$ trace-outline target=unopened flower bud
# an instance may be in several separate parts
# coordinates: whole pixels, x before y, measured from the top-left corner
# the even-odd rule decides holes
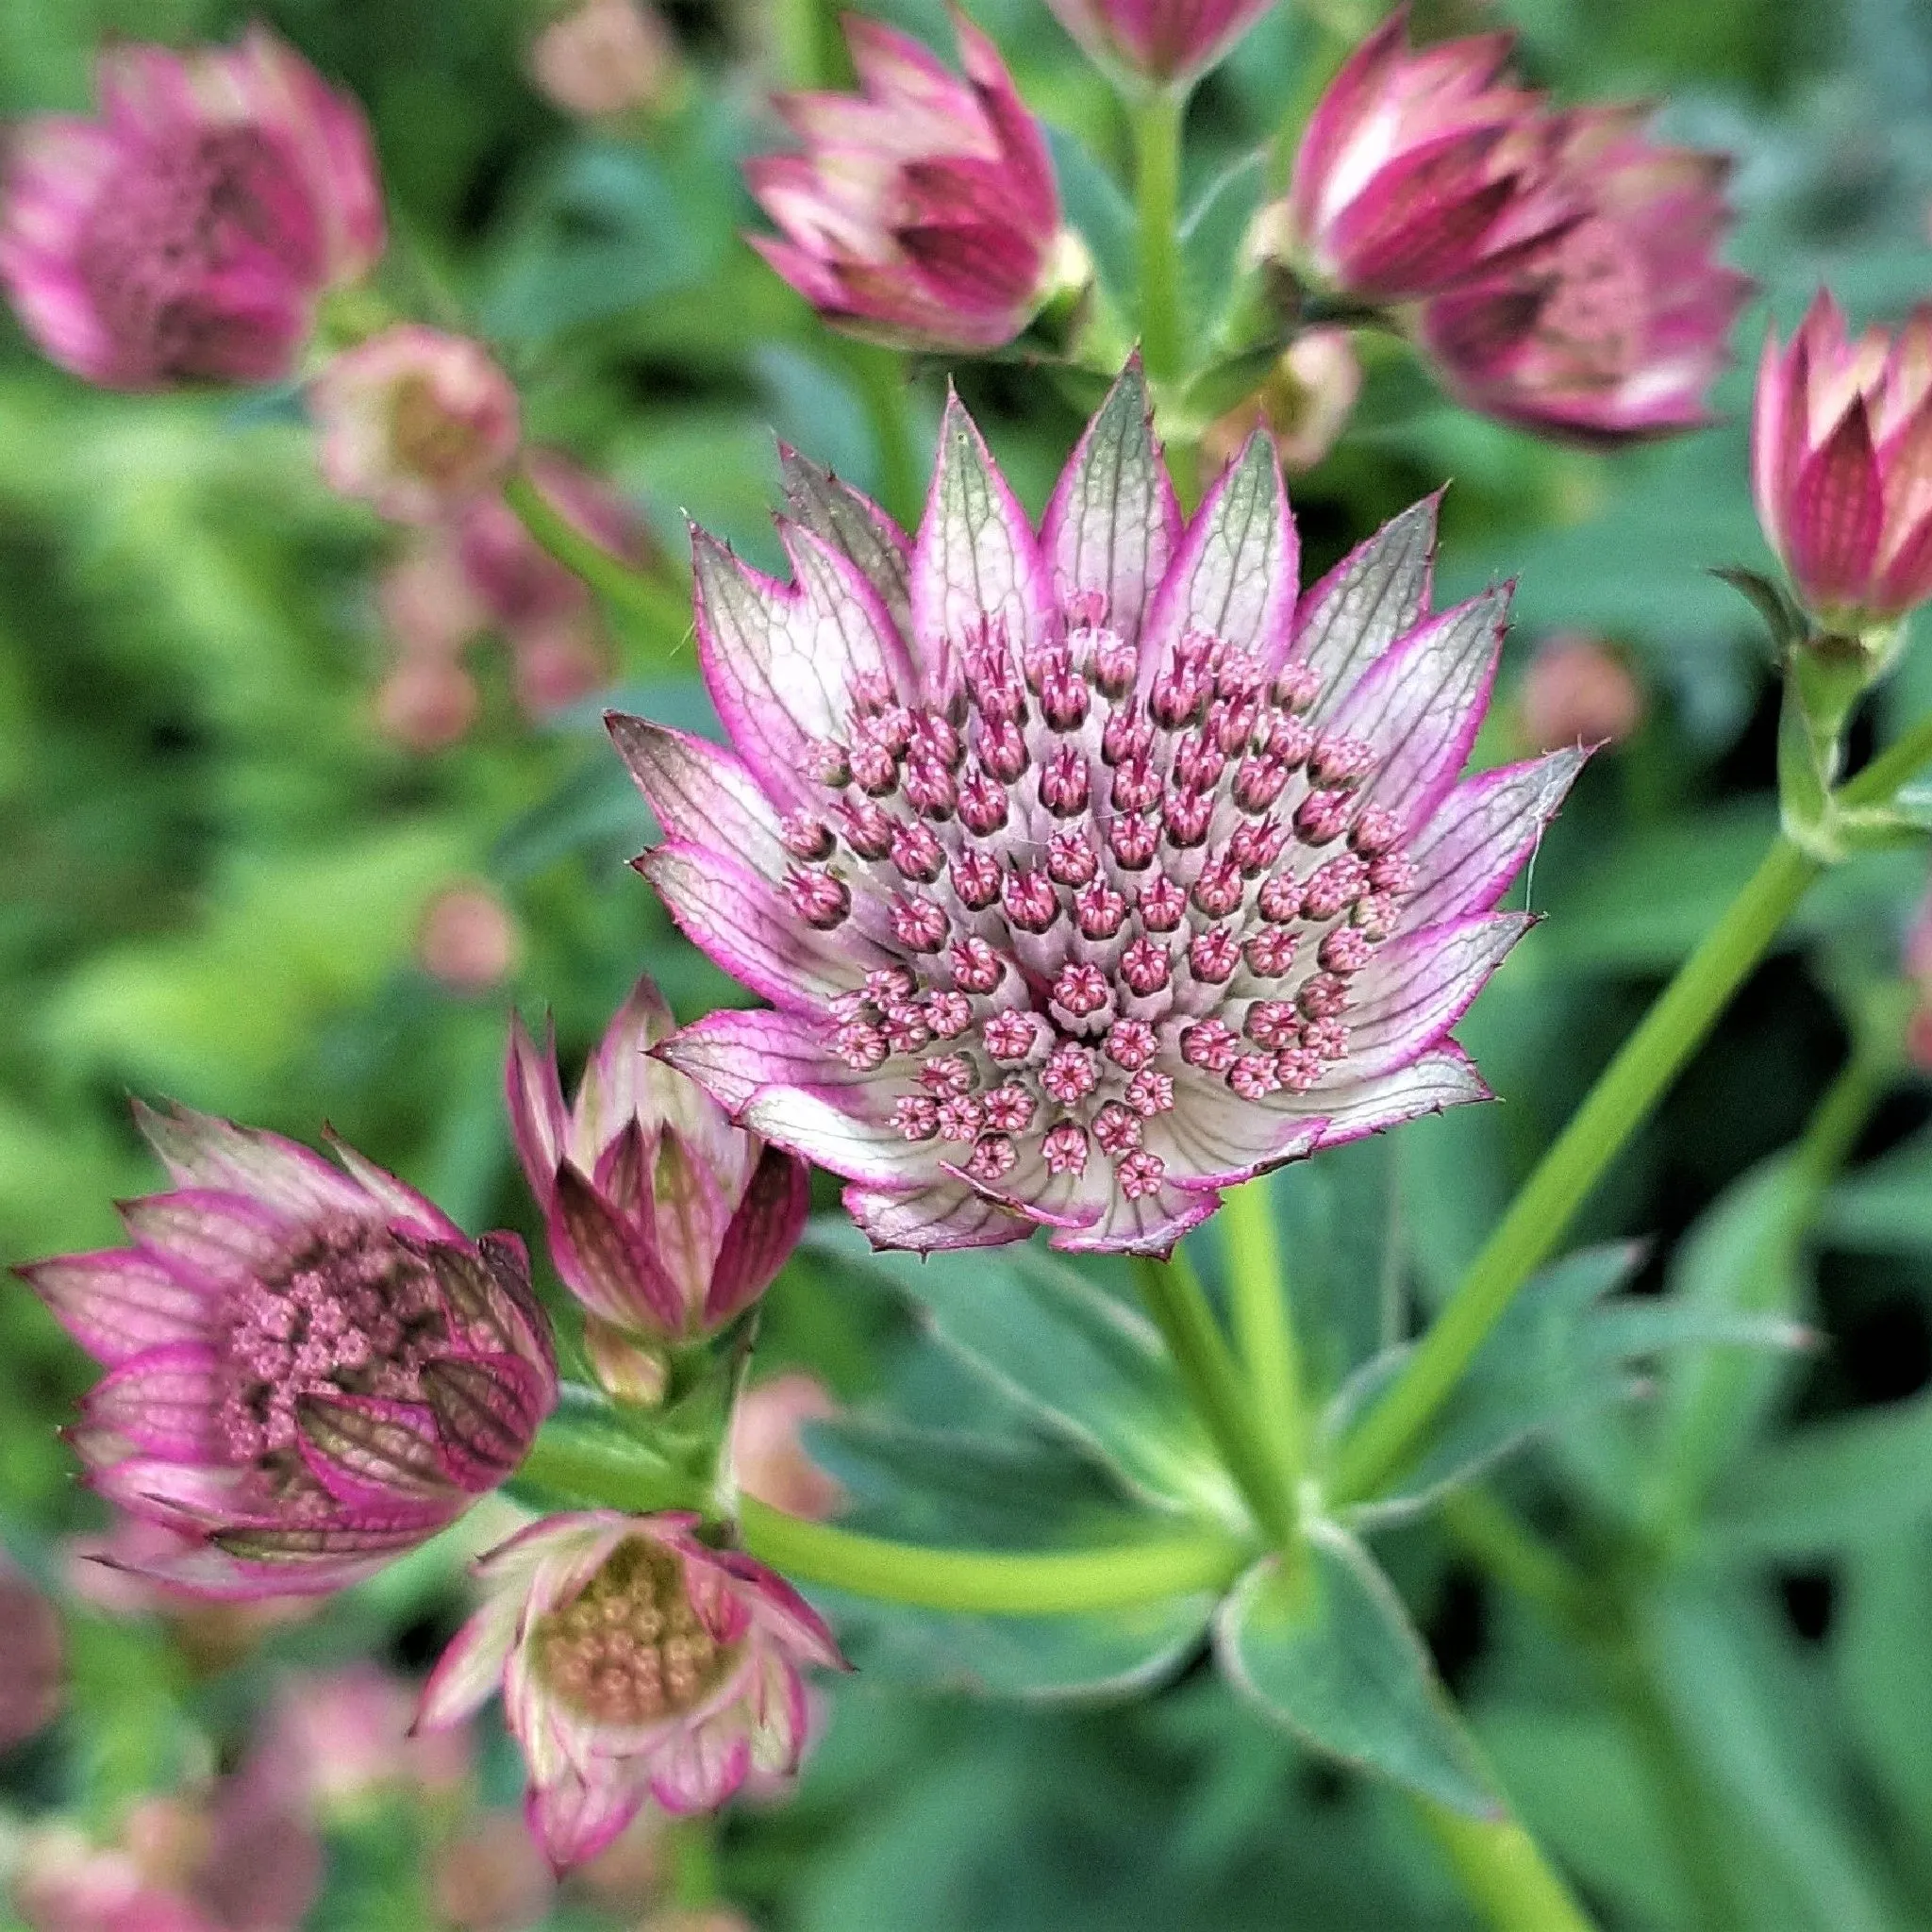
[[[676,75],[676,50],[661,18],[644,0],[579,0],[549,22],[533,42],[528,55],[531,76],[540,92],[563,113],[598,120],[658,106]]]
[[[1603,641],[1583,634],[1559,634],[1545,641],[1538,649],[1524,676],[1518,698],[1524,739],[1537,750],[1549,753],[1569,746],[1615,743],[1630,736],[1641,722],[1645,706],[1642,691],[1622,656]]]
[[[811,1460],[801,1437],[804,1424],[835,1417],[839,1408],[823,1384],[810,1374],[791,1370],[742,1391],[731,1421],[731,1457],[739,1485],[745,1493],[789,1514],[814,1519],[827,1518],[839,1507],[841,1496],[838,1483]]]
[[[516,923],[500,896],[489,885],[466,880],[444,888],[428,902],[418,929],[416,956],[425,972],[452,991],[463,994],[484,993],[501,983],[514,968],[522,945]]]

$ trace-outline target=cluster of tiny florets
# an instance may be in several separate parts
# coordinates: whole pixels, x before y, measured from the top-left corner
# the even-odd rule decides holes
[[[1157,1191],[1166,1166],[1141,1144],[1146,1123],[1173,1108],[1177,1078],[1215,1079],[1246,1100],[1308,1090],[1347,1051],[1349,983],[1388,934],[1412,873],[1395,816],[1369,801],[1377,762],[1370,746],[1309,723],[1320,680],[1296,659],[1269,676],[1251,655],[1190,630],[1143,678],[1139,651],[1107,625],[1100,598],[1072,598],[1056,639],[1017,654],[992,630],[958,650],[956,688],[944,707],[902,703],[883,682],[858,684],[841,736],[815,745],[810,767],[824,804],[788,815],[780,833],[794,860],[785,890],[799,917],[823,931],[860,920],[865,939],[897,958],[834,1002],[831,1049],[852,1069],[908,1073],[891,1118],[908,1141],[956,1143],[964,1174],[994,1190],[1034,1144],[1048,1174],[1080,1175],[1097,1147],[1129,1200]],[[884,890],[854,894],[856,875]]]
[[[718,1642],[691,1604],[682,1563],[676,1556],[643,1538],[622,1542],[582,1591],[567,1605],[541,1619],[533,1635],[537,1667],[549,1689],[577,1713],[598,1724],[632,1726],[684,1713],[703,1699],[733,1665],[742,1645]]]

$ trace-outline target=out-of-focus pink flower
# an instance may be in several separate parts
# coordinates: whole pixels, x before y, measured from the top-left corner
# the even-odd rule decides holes
[[[577,0],[542,28],[529,50],[530,73],[539,92],[562,112],[589,119],[602,119],[659,105],[676,74],[676,53],[671,37],[658,12],[642,0]]]
[[[1359,394],[1363,372],[1347,330],[1319,326],[1298,335],[1257,392],[1209,427],[1200,443],[1203,467],[1211,477],[1236,457],[1251,432],[1259,427],[1272,437],[1284,471],[1292,475],[1312,469],[1327,456],[1342,430]]]
[[[825,1387],[810,1374],[792,1370],[743,1391],[732,1416],[730,1445],[732,1464],[739,1486],[747,1495],[790,1514],[817,1520],[828,1517],[839,1508],[842,1494],[837,1482],[810,1459],[801,1437],[805,1424],[835,1417],[839,1409]]]
[[[1318,279],[1360,299],[1391,302],[1432,294],[1504,266],[1574,217],[1574,204],[1546,182],[1553,139],[1540,95],[1522,90],[1507,72],[1512,40],[1503,33],[1451,41],[1418,51],[1407,44],[1407,10],[1402,7],[1356,50],[1323,96],[1297,151],[1287,206],[1289,238],[1296,261]]]
[[[860,94],[794,93],[776,103],[805,152],[755,158],[745,165],[751,192],[782,235],[751,239],[772,266],[833,325],[905,346],[965,350],[996,348],[1021,334],[1062,271],[1061,209],[1043,133],[1021,101],[992,42],[956,14],[963,82],[917,42],[874,22],[848,14],[843,24],[861,88]]]
[[[384,624],[406,658],[452,660],[487,627],[491,615],[464,569],[458,545],[446,532],[437,532],[416,541],[408,551],[385,567],[377,582],[377,602]]]
[[[179,1893],[150,1877],[132,1856],[121,1848],[94,1846],[75,1825],[58,1823],[34,1828],[23,1841],[13,1877],[11,1904],[30,1932],[223,1932],[208,1917]]]
[[[455,992],[476,995],[499,986],[514,968],[521,949],[521,938],[515,920],[498,893],[481,881],[459,881],[438,891],[425,909],[417,935],[416,955],[425,972]]]
[[[1540,432],[1607,443],[1674,433],[1707,423],[1708,390],[1727,362],[1729,329],[1749,293],[1749,279],[1717,262],[1714,252],[1733,218],[1722,192],[1729,163],[1723,157],[1653,143],[1641,131],[1642,108],[1609,108],[1557,116],[1551,187],[1580,210],[1561,232],[1472,287],[1452,290],[1424,305],[1419,337],[1452,393],[1469,407]]]
[[[1537,750],[1548,752],[1574,745],[1592,746],[1620,741],[1633,733],[1644,715],[1643,693],[1624,657],[1601,640],[1583,634],[1557,634],[1540,645],[1524,676],[1518,700],[1524,739]]]
[[[604,1511],[555,1516],[533,1525],[479,1562],[487,1601],[452,1643],[425,1690],[421,1723],[432,1728],[468,1716],[502,1683],[508,1724],[531,1773],[526,1809],[533,1833],[558,1872],[594,1857],[630,1823],[648,1795],[673,1813],[714,1808],[739,1789],[755,1767],[780,1773],[795,1766],[807,1725],[804,1668],[843,1668],[836,1644],[816,1613],[774,1574],[740,1552],[712,1550],[695,1539],[696,1516],[670,1513],[641,1517]]]
[[[386,677],[374,697],[376,722],[384,735],[408,750],[425,754],[459,741],[474,723],[482,704],[475,682],[458,662],[411,656],[396,666]]]
[[[371,503],[382,516],[401,524],[437,522],[499,484],[518,451],[520,414],[516,390],[479,342],[416,324],[401,323],[334,357],[309,385],[309,408],[319,432],[318,456],[324,477],[341,494]]]
[[[1895,336],[1874,327],[1850,341],[1841,309],[1828,292],[1822,290],[1786,348],[1768,335],[1758,375],[1753,419],[1753,477],[1760,523],[1808,609],[1826,623],[1852,631],[1892,622],[1932,595],[1932,304],[1921,304]]]
[[[337,1141],[341,1171],[294,1142],[181,1108],[161,1116],[137,1104],[137,1118],[176,1186],[122,1207],[135,1247],[43,1260],[19,1271],[64,1326],[110,1373],[91,1391],[73,1437],[96,1489],[119,1507],[192,1539],[187,1553],[156,1560],[147,1574],[185,1591],[221,1599],[321,1592],[358,1579],[444,1526],[516,1468],[558,1391],[546,1322],[529,1289],[525,1254],[514,1235],[490,1235],[475,1245],[429,1201]]]
[[[592,609],[591,595],[583,581],[545,553],[531,538],[512,509],[498,498],[485,498],[470,506],[458,524],[458,557],[469,584],[491,620],[512,634]],[[656,548],[641,517],[610,486],[567,458],[541,449],[525,457],[525,471],[549,506],[584,534],[634,569],[647,570],[656,562]]]
[[[513,1023],[507,1074],[508,1106],[522,1165],[546,1219],[551,1254],[559,1274],[596,1323],[620,1335],[665,1344],[713,1331],[739,1316],[771,1283],[800,1236],[808,1208],[808,1174],[801,1162],[736,1127],[702,1088],[651,1055],[675,1024],[652,981],[641,977],[587,1063],[572,1110],[563,1102],[553,1039],[541,1055],[519,1020]]]
[[[1096,63],[1111,73],[1124,73],[1164,85],[1184,86],[1218,63],[1250,26],[1273,7],[1274,0],[1048,0],[1062,25]]]
[[[487,1812],[458,1835],[438,1846],[431,1859],[430,1879],[439,1923],[461,1932],[523,1932],[545,1920],[555,1887],[550,1868],[513,1811]]]
[[[61,1702],[63,1649],[59,1618],[51,1602],[5,1558],[0,1557],[0,1750],[5,1750],[36,1734],[55,1717]]]
[[[55,361],[95,383],[140,390],[192,378],[260,383],[289,375],[310,329],[315,298],[329,286],[360,277],[381,254],[385,233],[379,184],[361,112],[278,39],[258,27],[237,47],[176,55],[155,45],[118,45],[103,54],[98,71],[99,120],[47,115],[29,120],[15,136],[0,221],[0,274],[27,329]]]
[[[1042,1224],[1061,1249],[1161,1253],[1216,1208],[1223,1190],[1306,1154],[1488,1092],[1449,1032],[1527,924],[1494,908],[1582,762],[1574,751],[1457,782],[1487,705],[1508,606],[1507,586],[1430,615],[1435,502],[1417,505],[1302,593],[1296,531],[1271,442],[1256,435],[1191,520],[1174,504],[1138,367],[1128,368],[1076,449],[1037,535],[957,400],[942,422],[938,469],[917,541],[823,471],[789,460],[791,584],[754,572],[700,531],[693,541],[700,662],[732,750],[641,720],[614,720],[618,742],[668,836],[638,863],[693,941],[776,1008],[712,1013],[658,1049],[754,1132],[847,1178],[846,1208],[877,1244],[931,1249],[1019,1241]]]
[[[366,1659],[328,1673],[292,1674],[281,1683],[250,1757],[248,1771],[263,1789],[293,1812],[323,1817],[357,1807],[403,1785],[429,1792],[447,1792],[461,1785],[471,1770],[471,1740],[462,1727],[421,1735],[411,1732],[419,1695],[415,1687]]]
[[[526,716],[540,719],[578,702],[609,682],[610,655],[607,640],[594,615],[589,612],[536,622],[511,634],[513,686],[518,704]]]

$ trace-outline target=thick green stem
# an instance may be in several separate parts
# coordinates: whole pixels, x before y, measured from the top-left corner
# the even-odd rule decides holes
[[[1400,1472],[1426,1427],[1528,1275],[1556,1249],[1572,1216],[1696,1048],[1821,870],[1819,863],[1782,836],[1705,941],[1697,947],[1598,1080],[1584,1103],[1529,1178],[1392,1385],[1343,1445],[1333,1491],[1341,1503],[1362,1500]],[[1836,794],[1842,805],[1854,808],[1882,804],[1932,757],[1932,717],[1921,721]]]
[[[517,472],[505,484],[503,497],[536,543],[613,607],[643,622],[657,633],[667,656],[690,633],[691,621],[688,592],[638,570],[587,536],[550,504],[525,473]]]
[[[1302,1369],[1289,1295],[1266,1180],[1255,1180],[1236,1189],[1226,1199],[1220,1218],[1231,1285],[1230,1301],[1236,1342],[1250,1389],[1257,1427],[1291,1499],[1307,1463],[1307,1424],[1303,1396]]]
[[[1591,1932],[1591,1923],[1555,1870],[1547,1863],[1528,1833],[1511,1817],[1477,1819],[1425,1798],[1415,1801],[1421,1819],[1450,1864],[1465,1892],[1497,1932]]]
[[[1128,1608],[1195,1591],[1224,1591],[1255,1553],[1233,1537],[1205,1531],[1082,1552],[1044,1554],[964,1551],[896,1543],[791,1516],[744,1497],[740,1518],[747,1551],[794,1579],[914,1607],[983,1614],[1036,1616]]]
[[[620,1442],[603,1443],[554,1427],[541,1430],[516,1474],[516,1481],[605,1507],[644,1514],[662,1509],[702,1507],[708,1499],[706,1485],[659,1457],[627,1450]]]
[[[1185,1259],[1178,1253],[1171,1262],[1141,1257],[1135,1265],[1143,1304],[1160,1330],[1192,1406],[1211,1436],[1227,1471],[1241,1491],[1258,1525],[1285,1552],[1294,1547],[1294,1507],[1291,1493],[1259,1433],[1249,1394],[1207,1298]]]
[[[1174,89],[1150,89],[1132,109],[1141,280],[1141,323],[1142,352],[1148,375],[1158,385],[1179,375],[1183,356],[1179,234],[1180,141],[1186,96]]]

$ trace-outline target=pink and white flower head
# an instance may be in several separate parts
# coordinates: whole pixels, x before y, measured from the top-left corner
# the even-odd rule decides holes
[[[434,524],[500,485],[518,450],[520,408],[514,385],[480,343],[413,323],[392,326],[333,358],[309,386],[309,409],[319,431],[319,462],[328,486],[345,496],[370,502],[382,516],[401,524]]]
[[[652,1055],[675,1024],[653,982],[641,977],[585,1066],[572,1109],[564,1106],[553,1041],[540,1053],[519,1020],[513,1022],[507,1071],[508,1101],[520,1158],[546,1222],[552,1257],[562,1279],[592,1319],[588,1341],[613,1367],[625,1359],[621,1337],[667,1345],[711,1333],[736,1318],[770,1285],[797,1241],[808,1210],[808,1174],[801,1162],[738,1127],[701,1087]]]
[[[803,1669],[845,1667],[832,1637],[817,1615],[778,1575],[739,1552],[710,1548],[695,1537],[699,1518],[684,1512],[640,1516],[600,1511],[553,1516],[534,1524],[478,1562],[487,1599],[452,1643],[426,1687],[419,1724],[432,1729],[465,1719],[501,1684],[508,1725],[524,1752],[530,1777],[525,1809],[532,1830],[558,1872],[591,1858],[625,1830],[648,1796],[674,1814],[713,1808],[736,1792],[755,1771],[786,1774],[796,1768],[808,1724]]]
[[[1319,280],[1362,300],[1393,301],[1429,295],[1493,271],[1574,218],[1569,196],[1545,186],[1553,140],[1541,95],[1521,89],[1507,69],[1513,41],[1507,34],[1487,34],[1412,50],[1407,42],[1407,9],[1402,7],[1357,48],[1329,86],[1310,120],[1296,156],[1286,208],[1289,246],[1298,265]]]
[[[179,1555],[156,1558],[144,1574],[188,1592],[223,1599],[319,1593],[352,1582],[438,1531],[514,1472],[557,1394],[547,1324],[529,1290],[525,1254],[514,1235],[490,1235],[474,1244],[430,1202],[338,1141],[341,1172],[297,1143],[180,1108],[162,1116],[137,1105],[138,1119],[176,1186],[122,1207],[135,1247],[43,1260],[19,1271],[70,1333],[110,1372],[90,1393],[73,1436],[96,1489],[117,1507],[190,1539]]]
[[[1001,346],[1021,334],[1062,274],[1061,209],[1043,132],[1021,101],[992,42],[955,14],[965,79],[958,78],[920,43],[880,24],[849,14],[844,26],[862,92],[780,95],[776,107],[804,145],[803,153],[756,158],[745,165],[750,191],[782,235],[750,238],[771,265],[830,322],[857,333],[910,347],[981,351]]]
[[[1015,1241],[1043,1224],[1059,1248],[1160,1253],[1215,1208],[1222,1190],[1295,1157],[1487,1092],[1448,1031],[1529,921],[1493,908],[1580,764],[1574,751],[1457,783],[1490,695],[1508,590],[1428,615],[1436,505],[1417,505],[1298,597],[1296,532],[1271,442],[1255,435],[1190,523],[1177,510],[1152,432],[1142,375],[1131,365],[1075,449],[1037,536],[956,399],[942,421],[939,467],[916,542],[837,480],[788,453],[790,585],[759,575],[701,531],[693,536],[700,661],[732,750],[639,720],[619,721],[619,742],[668,837],[638,863],[692,940],[776,1009],[713,1013],[658,1048],[758,1134],[848,1178],[845,1205],[877,1244],[929,1249]]]
[[[1274,0],[1050,0],[1051,8],[1068,32],[1101,68],[1165,85],[1186,85],[1219,63],[1239,39],[1273,6]]]
[[[1788,346],[1768,336],[1759,371],[1753,418],[1753,479],[1760,524],[1807,608],[1824,621],[1852,631],[1890,624],[1932,596],[1932,304],[1921,304],[1895,336],[1874,327],[1849,341],[1843,314],[1830,293],[1821,291]]]
[[[1471,408],[1542,432],[1606,443],[1674,433],[1708,423],[1707,393],[1728,360],[1728,332],[1751,289],[1749,279],[1715,260],[1715,250],[1733,218],[1722,192],[1729,163],[1721,156],[1653,143],[1642,131],[1643,108],[1581,110],[1551,120],[1556,138],[1549,191],[1581,209],[1567,226],[1477,285],[1453,290],[1424,305],[1417,333],[1452,393]]]
[[[154,45],[119,45],[103,54],[97,73],[101,117],[36,116],[15,133],[0,217],[0,275],[27,330],[53,359],[92,382],[144,390],[184,380],[270,382],[289,375],[309,333],[316,296],[369,271],[385,245],[381,192],[366,125],[355,103],[333,90],[285,43],[258,26],[237,46],[177,55]]]

